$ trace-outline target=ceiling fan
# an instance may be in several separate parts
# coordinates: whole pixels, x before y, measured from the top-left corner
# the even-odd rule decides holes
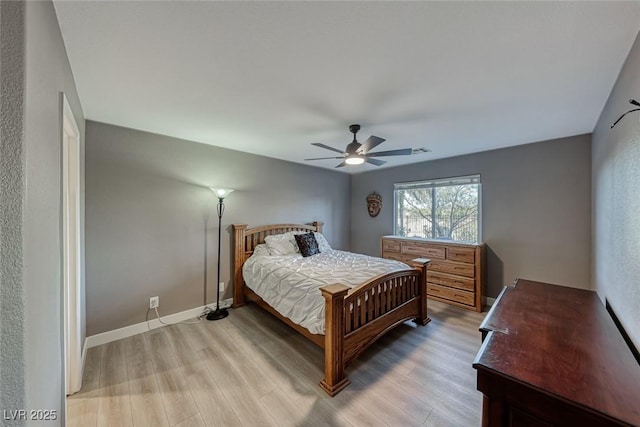
[[[332,159],[342,159],[343,161],[335,167],[338,168],[347,165],[357,165],[366,162],[379,167],[387,162],[374,158],[379,157],[406,155],[412,155],[412,149],[410,148],[375,152],[373,153],[369,151],[385,141],[385,139],[371,135],[364,143],[360,144],[356,139],[356,134],[360,129],[360,125],[356,124],[349,125],[350,132],[353,133],[353,141],[347,145],[344,151],[331,147],[321,143],[312,143],[311,145],[317,146],[335,152],[341,153],[340,157],[328,157],[304,159],[306,161]]]

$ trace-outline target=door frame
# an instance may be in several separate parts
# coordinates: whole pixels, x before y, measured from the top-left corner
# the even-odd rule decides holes
[[[72,111],[66,96],[62,92],[62,124],[61,128],[62,150],[62,218],[63,274],[63,298],[65,373],[65,393],[70,395],[80,390],[82,382],[83,361],[82,356],[81,315],[81,286],[83,269],[82,260],[81,205],[80,168],[81,161],[80,154],[80,133]]]

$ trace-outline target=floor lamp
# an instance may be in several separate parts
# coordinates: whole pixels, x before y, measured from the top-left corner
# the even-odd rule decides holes
[[[228,309],[220,309],[219,303],[220,291],[219,287],[220,283],[221,237],[221,222],[224,211],[224,199],[234,190],[225,188],[219,188],[209,187],[211,189],[218,199],[217,211],[218,217],[218,242],[217,265],[217,285],[216,287],[217,291],[216,306],[215,310],[208,313],[207,316],[207,320],[219,320],[228,316]]]

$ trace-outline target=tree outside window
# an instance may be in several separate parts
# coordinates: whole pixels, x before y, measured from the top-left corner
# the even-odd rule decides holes
[[[480,176],[471,176],[430,181],[396,184],[394,189],[396,224],[395,234],[406,237],[417,237],[467,242],[476,242],[480,240],[479,208],[480,204]]]

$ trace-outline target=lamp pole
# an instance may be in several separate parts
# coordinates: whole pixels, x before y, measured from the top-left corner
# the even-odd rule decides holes
[[[221,309],[219,304],[220,290],[220,277],[221,255],[221,223],[224,210],[224,198],[234,190],[228,189],[216,189],[211,186],[211,190],[215,193],[218,198],[217,212],[218,216],[218,243],[217,262],[216,305],[216,309],[207,314],[207,320],[219,320],[227,317],[229,313],[227,309]]]

